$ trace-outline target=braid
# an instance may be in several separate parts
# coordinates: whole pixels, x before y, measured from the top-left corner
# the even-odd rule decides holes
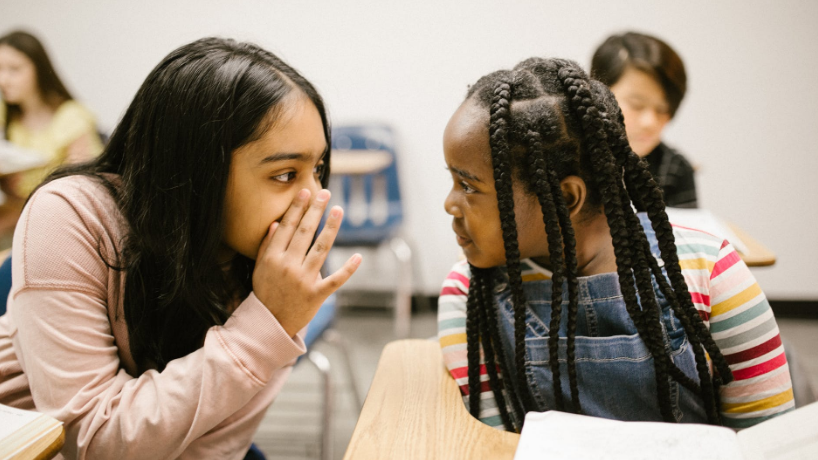
[[[549,331],[549,362],[553,377],[553,388],[557,410],[564,410],[564,403],[562,394],[558,352],[559,340],[559,330],[561,319],[562,287],[566,263],[563,256],[563,248],[569,253],[569,246],[574,255],[573,268],[568,277],[569,285],[574,288],[569,291],[569,312],[568,319],[569,325],[567,349],[570,387],[575,411],[580,412],[574,352],[574,339],[578,306],[578,293],[576,275],[575,240],[569,245],[564,243],[564,237],[569,235],[573,240],[573,230],[570,226],[570,219],[566,219],[567,211],[562,200],[561,190],[557,187],[562,212],[558,212],[554,197],[555,190],[552,186],[555,175],[551,169],[550,174],[546,173],[547,167],[540,134],[535,131],[528,131],[530,153],[528,157],[531,169],[535,176],[534,189],[541,206],[548,241],[550,260],[552,271],[552,310]]]
[[[601,208],[610,230],[619,286],[627,313],[653,360],[659,410],[664,421],[675,421],[671,392],[674,382],[701,396],[709,422],[719,423],[718,386],[733,379],[728,365],[691,299],[678,258],[673,232],[666,215],[662,194],[643,161],[630,150],[621,114],[609,89],[588,77],[573,61],[533,58],[520,63],[513,71],[500,71],[482,78],[469,89],[468,98],[474,98],[489,109],[489,143],[513,314],[513,353],[504,352],[493,289],[494,279],[492,270],[472,267],[472,286],[467,305],[470,411],[479,415],[479,368],[479,344],[483,345],[488,376],[506,430],[520,430],[526,411],[536,408],[527,377],[525,339],[528,304],[522,287],[521,258],[514,205],[513,178],[522,179],[528,193],[537,197],[543,216],[551,275],[551,315],[548,331],[548,355],[556,410],[566,410],[559,356],[562,317],[567,315],[567,370],[571,396],[570,409],[581,414],[575,347],[579,305],[579,270],[576,239],[569,209],[563,196],[561,182],[567,175],[580,176],[588,186],[587,204]],[[681,323],[695,358],[698,381],[685,373],[674,362],[659,292],[667,299],[671,312]],[[646,211],[657,239],[664,268],[651,251],[651,243],[631,203],[641,212]],[[715,376],[709,374],[708,353],[716,368]],[[566,285],[568,306],[562,306]]]
[[[510,84],[499,81],[495,86],[491,107],[489,132],[494,172],[495,185],[507,263],[507,269],[514,310],[514,343],[515,363],[522,405],[525,412],[535,407],[527,383],[525,353],[525,323],[527,303],[522,288],[520,262],[511,177],[512,172],[508,142],[508,129],[510,113]]]
[[[480,275],[484,280],[480,286],[480,316],[481,334],[486,338],[484,346],[486,367],[490,384],[493,390],[502,421],[506,430],[520,432],[514,424],[508,412],[504,391],[505,383],[499,379],[497,368],[497,362],[493,343],[500,344],[499,330],[494,305],[493,289],[490,280],[490,276],[484,269]],[[522,410],[516,403],[513,408],[519,421],[523,418]],[[509,383],[508,388],[512,402],[517,402],[516,396]],[[505,371],[504,375],[512,375]]]
[[[621,183],[616,179],[622,176],[617,170],[604,127],[603,119],[598,108],[593,103],[590,87],[578,70],[569,65],[562,68],[558,74],[572,107],[581,121],[583,141],[589,153],[592,168],[603,203],[603,208],[610,228],[616,260],[620,286],[626,306],[641,337],[653,355],[660,411],[665,421],[674,421],[671,406],[668,363],[672,363],[665,348],[658,313],[658,305],[649,279],[634,261],[643,252],[633,250],[631,243],[633,230],[642,230],[629,228],[626,221],[621,192]],[[640,306],[635,287],[638,288],[643,307]]]
[[[482,282],[481,278],[475,275],[472,271],[467,302],[466,328],[467,344],[468,375],[469,389],[469,410],[472,416],[479,419],[480,409],[480,346],[481,342],[480,329],[479,299]],[[488,341],[485,336],[483,341]],[[488,361],[486,364],[488,368]]]
[[[674,295],[679,292],[687,293],[688,289],[679,263],[674,240],[661,197],[661,192],[649,172],[639,162],[630,157],[627,164],[632,185],[639,193],[647,211],[658,240],[662,258],[665,262],[665,268],[672,284],[668,286],[663,276],[657,276],[666,291],[674,292],[672,297],[667,295],[684,328],[693,347],[699,376],[701,383],[701,391],[709,422],[720,423],[721,418],[718,411],[717,388],[720,380],[728,382],[732,380],[732,374],[727,363],[694,305],[689,295]],[[715,377],[711,377],[702,346],[710,354],[718,373]],[[653,271],[659,271],[658,265]]]
[[[565,256],[565,267],[567,274],[569,293],[569,311],[567,327],[567,351],[569,382],[572,396],[572,400],[576,413],[582,413],[579,398],[575,354],[575,339],[579,301],[578,266],[576,255],[576,241],[573,228],[570,219],[570,215],[562,195],[559,179],[552,168],[548,172],[548,180],[551,187],[551,192],[555,202],[558,218],[563,236]]]
[[[693,349],[701,385],[701,392],[709,422],[720,423],[721,419],[718,410],[718,387],[720,375],[725,375],[729,381],[733,379],[730,369],[692,302],[687,285],[681,272],[672,231],[667,219],[661,190],[655,182],[646,165],[630,148],[622,126],[624,122],[621,112],[614,105],[614,112],[619,124],[610,123],[610,131],[615,134],[613,143],[617,163],[625,172],[625,182],[628,189],[633,190],[632,199],[642,210],[647,210],[652,226],[656,232],[663,261],[669,261],[665,265],[670,278],[676,280],[673,286],[669,285],[657,262],[647,250],[651,270],[676,315],[680,320]],[[715,379],[711,378],[704,350],[710,354],[719,371]],[[692,385],[677,376],[678,380],[690,389]],[[677,296],[678,291],[683,295]]]

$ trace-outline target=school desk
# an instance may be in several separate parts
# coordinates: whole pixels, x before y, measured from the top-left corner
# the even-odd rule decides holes
[[[776,255],[740,228],[732,223],[726,222],[727,225],[749,249],[749,254],[745,255],[740,253],[739,254],[748,267],[770,266],[776,263]]]
[[[467,411],[455,382],[444,366],[438,341],[412,339],[391,342],[384,349],[361,413],[344,457],[345,460],[391,459],[396,460],[407,459],[513,459],[520,435],[494,429],[473,418]]]

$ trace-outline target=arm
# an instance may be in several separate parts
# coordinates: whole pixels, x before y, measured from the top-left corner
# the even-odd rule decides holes
[[[733,373],[734,381],[720,389],[722,415],[726,425],[736,429],[748,427],[792,409],[794,404],[789,370],[775,319],[767,300],[751,273],[730,244],[724,241],[710,275],[710,297],[711,307],[709,323],[712,336],[721,350]]]
[[[468,266],[464,261],[455,265],[445,280],[440,294],[438,306],[438,335],[445,363],[452,376],[460,388],[465,405],[468,409],[469,387],[466,331],[466,305],[468,294],[470,275]],[[482,346],[480,346],[480,379],[482,383],[481,406],[479,420],[495,428],[504,429],[495,398],[493,392],[489,387]]]
[[[196,440],[230,426],[231,416],[246,407],[247,417],[237,416],[238,442],[245,443],[252,433],[260,407],[247,405],[273,399],[267,394],[262,401],[254,399],[269,385],[278,388],[289,371],[287,365],[305,349],[300,338],[293,339],[255,295],[251,295],[237,309],[224,326],[210,328],[201,349],[169,363],[163,372],[148,371],[136,378],[125,371],[121,356],[128,356],[126,337],[114,333],[124,326],[109,309],[109,287],[116,279],[99,256],[98,245],[109,246],[117,234],[96,217],[105,211],[92,198],[83,201],[53,193],[50,186],[33,196],[15,240],[14,292],[9,310],[17,329],[13,339],[38,409],[65,422],[67,442],[63,452],[68,458],[145,458],[146,451],[158,458],[177,458]]]

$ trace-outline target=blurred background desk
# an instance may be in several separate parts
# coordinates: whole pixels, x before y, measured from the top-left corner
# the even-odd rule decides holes
[[[727,226],[738,236],[749,250],[749,254],[746,255],[738,252],[748,267],[771,266],[775,264],[776,260],[775,254],[737,226],[731,223],[727,222]]]
[[[512,459],[519,439],[519,435],[494,429],[473,418],[467,411],[456,383],[445,368],[438,341],[416,340],[393,341],[384,348],[371,386],[345,455],[344,460],[375,459]]]

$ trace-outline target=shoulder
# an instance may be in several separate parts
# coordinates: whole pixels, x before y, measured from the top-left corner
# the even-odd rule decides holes
[[[86,108],[81,104],[73,100],[69,100],[60,105],[56,111],[50,125],[51,131],[59,137],[65,136],[70,138],[74,138],[85,133],[96,133],[96,121],[94,115]]]
[[[95,178],[83,176],[70,176],[51,181],[40,188],[32,195],[24,209],[14,236],[13,259],[22,261],[25,268],[25,283],[30,286],[60,280],[68,284],[84,285],[89,277],[103,279],[107,270],[106,261],[113,262],[124,226],[118,208],[111,194],[101,181]]]
[[[469,284],[471,275],[469,265],[465,259],[456,263],[452,268],[444,280],[440,295],[441,297],[448,296],[468,296]]]
[[[676,149],[665,144],[661,143],[659,147],[662,151],[664,156],[675,166],[681,170],[687,170],[692,171],[693,169],[692,165],[686,157]]]
[[[74,100],[68,100],[60,105],[55,112],[54,117],[54,121],[61,121],[67,119],[74,119],[85,120],[93,122],[94,120],[94,116],[85,106]]]
[[[681,259],[683,255],[690,255],[695,254],[710,257],[717,257],[721,249],[727,242],[722,238],[714,235],[705,231],[678,225],[672,224],[673,233],[677,249]]]

